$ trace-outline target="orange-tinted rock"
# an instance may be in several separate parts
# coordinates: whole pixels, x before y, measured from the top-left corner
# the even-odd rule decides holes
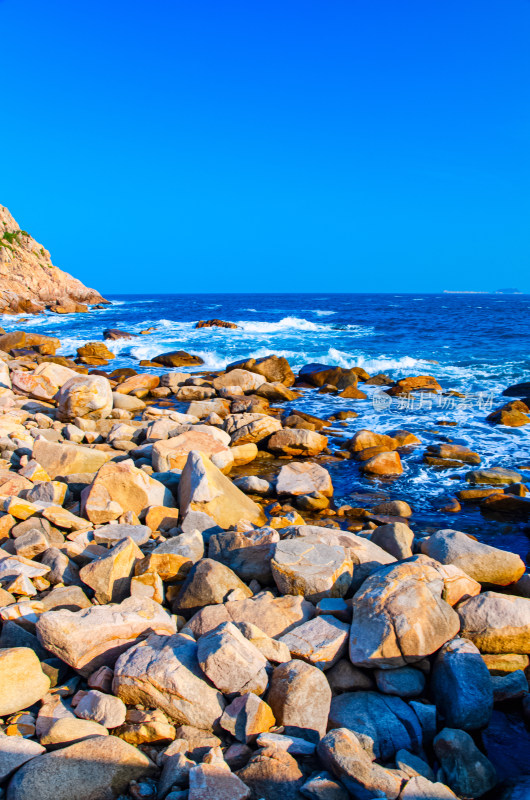
[[[200,365],[204,363],[202,358],[196,355],[190,354],[182,350],[178,350],[160,354],[153,358],[152,362],[156,364],[160,364],[164,366],[173,367],[196,365]]]
[[[406,394],[418,390],[430,392],[437,392],[443,389],[433,376],[423,375],[421,376],[413,376],[404,378],[397,381],[386,391],[390,396],[394,396],[402,394]]]
[[[403,471],[400,457],[398,453],[393,451],[378,454],[362,464],[362,471],[369,474],[385,476],[386,475],[400,475]]]
[[[200,320],[196,323],[195,327],[196,329],[214,327],[227,328],[232,329],[236,329],[238,326],[234,323],[229,322],[218,319],[212,319],[210,320]]]
[[[356,432],[352,439],[348,442],[348,448],[351,452],[356,453],[371,447],[379,447],[389,451],[395,449],[398,445],[397,440],[390,436],[365,429]]]

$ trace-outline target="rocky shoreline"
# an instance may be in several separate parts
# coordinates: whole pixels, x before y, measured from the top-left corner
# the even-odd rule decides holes
[[[409,430],[359,430],[332,448],[330,427],[358,415],[352,409],[323,419],[291,407],[304,391],[360,400],[367,396],[358,384],[379,386],[389,398],[444,390],[431,375],[394,380],[358,369],[310,363],[295,375],[285,357],[270,356],[231,364],[222,372],[178,372],[179,366],[200,368],[201,358],[181,351],[163,353],[143,366],[171,367],[162,375],[108,367],[114,355],[102,341],[85,343],[71,358],[56,355],[60,339],[19,330],[0,336],[0,796],[12,800],[207,800],[299,800],[493,798],[516,800],[530,795],[529,758],[506,770],[496,754],[501,745],[524,752],[529,746],[530,578],[521,556],[484,544],[458,530],[420,531],[409,503],[390,495],[372,507],[337,505],[328,465],[341,459],[356,459],[363,474],[389,491],[410,451],[424,446]],[[423,459],[434,468],[469,465],[465,483],[439,505],[456,513],[461,503],[475,503],[502,518],[528,520],[530,503],[522,473],[501,466],[481,470],[481,455],[455,443],[424,447]],[[529,384],[506,388],[507,404],[491,413],[491,424],[527,425]],[[125,338],[128,332],[108,329],[104,339]]]
[[[98,292],[85,286],[79,281],[53,264],[49,252],[26,231],[21,229],[6,207],[0,205],[0,314],[41,314],[45,309],[60,314],[88,312],[88,304],[105,304],[109,303]]]

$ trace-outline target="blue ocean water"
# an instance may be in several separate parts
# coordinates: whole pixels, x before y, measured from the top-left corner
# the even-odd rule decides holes
[[[527,467],[522,473],[530,479],[530,428],[492,426],[484,420],[490,410],[506,401],[500,394],[510,384],[530,379],[529,295],[473,294],[318,294],[111,295],[112,305],[86,314],[60,316],[48,313],[19,324],[14,317],[4,317],[1,323],[8,329],[20,327],[58,336],[62,341],[61,354],[73,356],[78,345],[100,339],[105,328],[119,328],[135,333],[154,326],[155,332],[134,339],[106,342],[116,356],[111,367],[137,366],[140,359],[149,359],[168,350],[183,349],[203,357],[205,369],[220,369],[233,360],[272,353],[285,356],[295,370],[307,362],[318,361],[347,367],[362,366],[372,375],[383,371],[394,379],[409,375],[432,374],[446,391],[453,390],[466,396],[457,397],[445,394],[431,403],[385,405],[378,387],[367,387],[368,400],[353,401],[309,391],[291,405],[326,417],[339,410],[355,410],[359,416],[333,428],[330,435],[333,448],[360,428],[384,431],[404,427],[417,435],[425,445],[447,441],[464,443],[482,455],[482,466]],[[358,493],[369,499],[374,493],[409,500],[415,511],[415,527],[426,532],[443,526],[470,531],[483,540],[527,555],[529,545],[525,523],[484,519],[477,509],[465,507],[459,514],[441,514],[433,509],[434,498],[466,487],[463,477],[467,469],[438,471],[422,463],[423,446],[404,456],[404,475],[390,482],[372,481],[361,476],[356,461],[338,461],[329,463],[338,501],[361,505]],[[238,329],[194,329],[196,321],[215,317],[237,323]],[[455,427],[439,426],[440,419],[458,423]]]

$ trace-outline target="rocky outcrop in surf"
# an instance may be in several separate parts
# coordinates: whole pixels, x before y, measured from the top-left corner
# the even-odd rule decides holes
[[[26,231],[21,229],[6,207],[0,205],[0,313],[39,313],[47,309],[60,313],[69,313],[87,311],[87,304],[108,303],[96,290],[87,287],[69,274],[54,266],[49,252]]]

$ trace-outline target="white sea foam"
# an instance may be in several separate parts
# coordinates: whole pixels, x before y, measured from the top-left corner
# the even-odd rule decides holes
[[[301,318],[289,316],[276,322],[262,321],[249,321],[241,320],[236,323],[242,331],[260,333],[271,333],[288,330],[311,331],[328,330],[329,326],[324,325]]]
[[[338,312],[331,310],[323,310],[317,309],[310,312],[315,314],[318,316],[328,316],[336,314]]]

